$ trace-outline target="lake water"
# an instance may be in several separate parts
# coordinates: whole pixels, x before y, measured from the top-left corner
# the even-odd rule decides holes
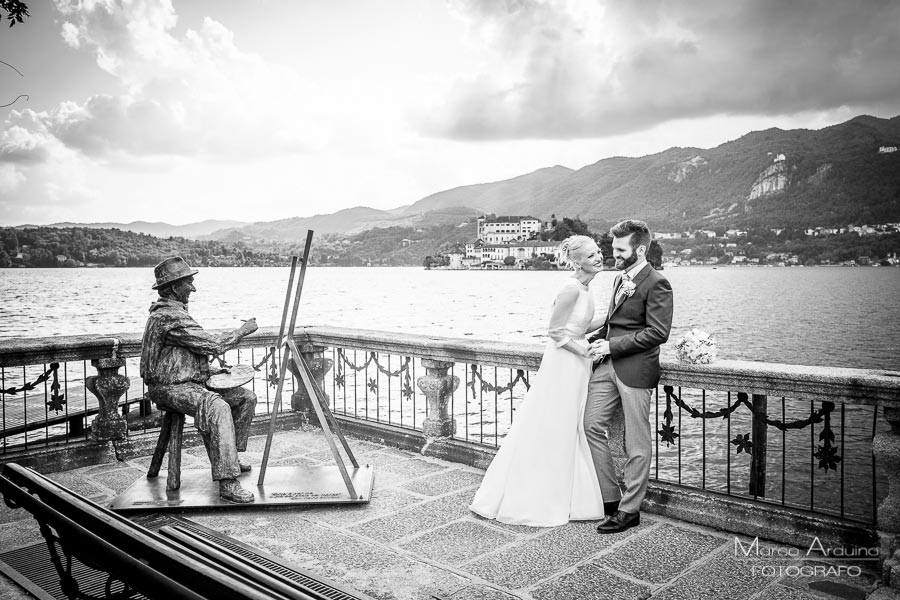
[[[663,358],[674,358],[674,342],[693,325],[717,335],[719,358],[816,365],[900,370],[900,268],[838,268],[682,267],[663,271],[675,290],[675,310],[670,343],[663,347]],[[505,271],[429,271],[422,268],[308,268],[297,325],[325,325],[459,337],[539,343],[546,339],[546,322],[555,292],[569,274],[564,272]],[[150,303],[156,298],[151,268],[98,269],[0,269],[0,338],[142,331]],[[203,326],[211,328],[236,327],[243,318],[255,316],[260,326],[276,326],[280,323],[289,270],[285,268],[203,268],[197,276],[190,311]],[[602,272],[590,284],[599,310],[606,310],[615,272]]]

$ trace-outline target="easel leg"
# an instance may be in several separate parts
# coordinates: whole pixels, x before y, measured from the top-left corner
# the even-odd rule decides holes
[[[334,418],[324,400],[322,393],[315,384],[307,365],[293,339],[287,338],[286,343],[292,355],[290,359],[294,365],[294,369],[299,375],[311,398],[315,397],[316,401],[312,403],[334,458],[343,478],[351,499],[360,498],[356,492],[346,467],[334,441],[329,420],[326,416],[326,411],[333,421]],[[358,466],[342,434],[339,434],[343,445],[355,467]]]

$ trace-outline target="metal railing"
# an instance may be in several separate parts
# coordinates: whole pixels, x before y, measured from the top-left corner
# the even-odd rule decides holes
[[[659,482],[832,516],[867,525],[875,522],[878,503],[888,492],[887,479],[878,468],[873,453],[873,437],[891,432],[880,407],[900,408],[900,372],[824,368],[722,360],[712,365],[665,363],[651,418],[656,437],[651,478]],[[539,368],[542,346],[320,327],[300,328],[295,337],[336,414],[361,422],[454,439],[488,448],[499,447]],[[83,386],[90,360],[116,354],[123,359],[132,386],[120,402],[122,412],[133,416],[133,431],[154,430],[152,422],[138,417],[153,415],[138,375],[139,333],[101,339],[82,337],[0,341],[0,388],[25,388],[58,362],[58,368],[26,392],[3,393],[0,416],[3,432],[0,457],[22,447],[87,439],[85,424],[92,413],[91,395]],[[259,397],[258,413],[268,413],[274,399],[272,373],[277,331],[269,327],[242,341],[239,348],[226,354],[226,363],[253,363],[259,370],[251,385]],[[302,409],[303,389],[288,379],[282,411]],[[19,423],[10,416],[21,413],[31,422]]]

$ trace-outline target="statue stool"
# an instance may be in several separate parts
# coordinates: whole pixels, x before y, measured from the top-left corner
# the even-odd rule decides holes
[[[168,449],[168,474],[166,487],[168,491],[178,490],[180,486],[181,455],[185,415],[177,411],[165,410],[162,420],[160,433],[146,478],[154,478],[158,475],[164,455]]]

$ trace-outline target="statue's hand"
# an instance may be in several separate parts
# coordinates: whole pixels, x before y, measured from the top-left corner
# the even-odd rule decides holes
[[[250,318],[244,322],[240,328],[241,334],[242,336],[246,336],[251,334],[258,330],[258,326],[255,318]]]

